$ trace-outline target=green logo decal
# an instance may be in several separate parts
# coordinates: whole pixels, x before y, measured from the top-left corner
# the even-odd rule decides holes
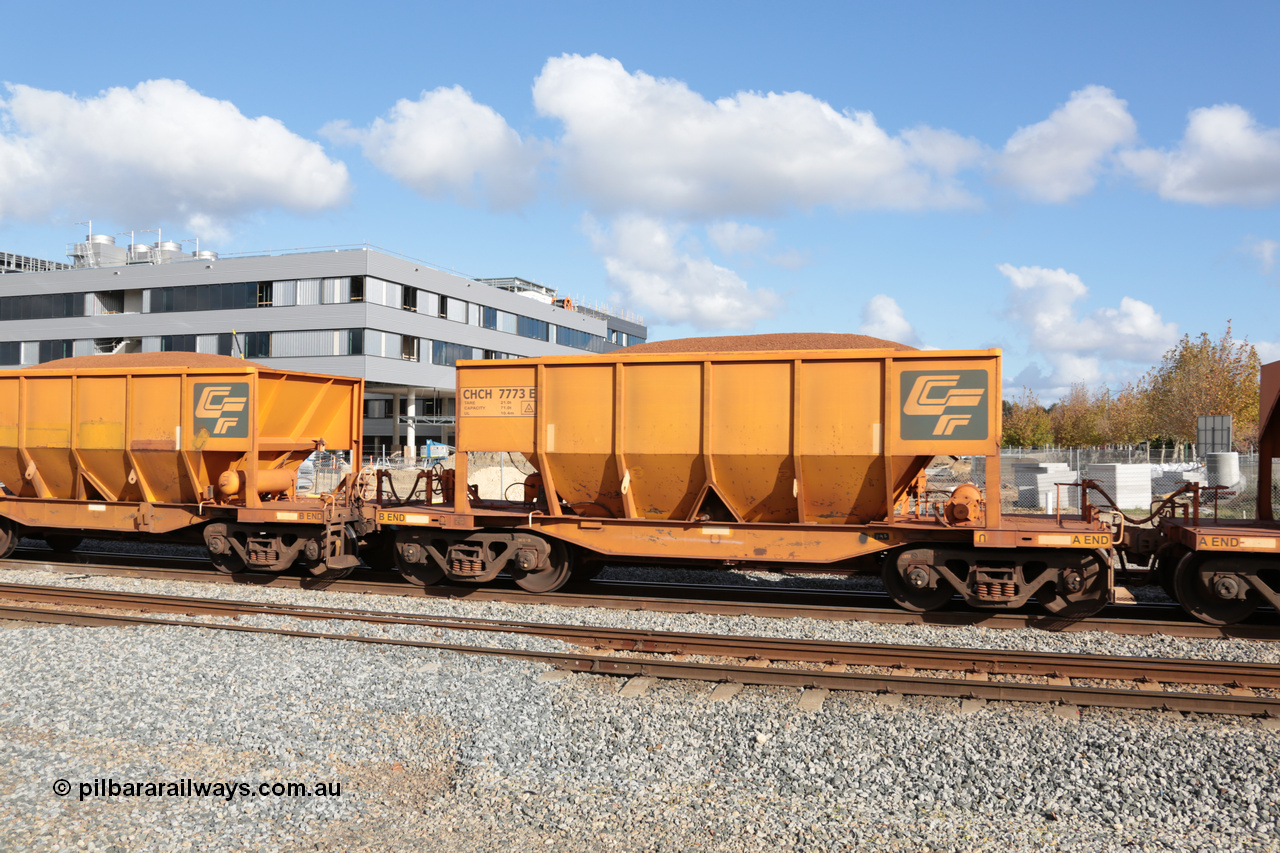
[[[195,383],[193,393],[194,401],[194,432],[205,430],[212,437],[227,437],[246,438],[249,434],[249,418],[247,408],[249,397],[249,382],[224,382],[220,383]]]
[[[936,371],[903,371],[900,392],[902,401],[901,438],[907,440],[985,440],[989,434],[987,394],[990,376],[987,370],[968,370]]]

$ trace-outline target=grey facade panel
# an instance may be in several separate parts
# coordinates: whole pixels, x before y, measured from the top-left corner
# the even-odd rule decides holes
[[[648,332],[647,328],[643,325],[618,318],[610,318],[607,322],[608,328],[620,331],[628,335],[647,338]]]
[[[293,280],[275,281],[271,292],[272,305],[278,307],[286,307],[298,304],[298,282]]]
[[[440,341],[492,352],[524,356],[579,354],[585,351],[556,345],[554,329],[548,342],[515,335],[515,314],[607,339],[610,327],[641,337],[648,331],[634,323],[569,311],[448,272],[374,251],[339,251],[49,271],[7,276],[0,285],[0,296],[84,292],[85,317],[0,322],[0,340],[21,340],[24,363],[38,363],[39,340],[77,340],[76,352],[98,340],[120,340],[144,351],[159,351],[161,335],[195,335],[201,352],[216,352],[218,335],[236,331],[242,353],[246,333],[273,332],[273,357],[268,361],[282,368],[360,376],[388,386],[452,389],[455,373],[451,367],[432,364],[432,342]],[[151,313],[155,288],[273,281],[273,307]],[[366,329],[382,355],[344,356],[348,329]],[[349,300],[351,276],[366,276],[364,302],[325,302],[323,298]],[[483,328],[481,306],[497,309],[500,330]],[[455,320],[440,318],[435,293],[449,298]],[[417,311],[405,310],[402,285],[417,288]],[[413,344],[403,345],[404,335],[419,340],[417,362],[399,357],[413,354]]]
[[[274,333],[271,338],[271,349],[272,357],[305,356],[303,357],[337,355],[337,332],[330,330],[315,330],[311,331],[279,332]]]
[[[311,278],[313,279],[301,279],[297,281],[296,304],[301,305],[317,305],[321,304],[321,279]]]

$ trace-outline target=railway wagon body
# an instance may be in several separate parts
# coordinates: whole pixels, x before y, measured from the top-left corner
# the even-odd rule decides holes
[[[1143,556],[1154,555],[1162,583],[1193,616],[1212,624],[1231,624],[1246,618],[1266,603],[1280,610],[1280,526],[1274,514],[1272,461],[1280,452],[1280,361],[1262,365],[1260,381],[1260,426],[1258,438],[1259,464],[1253,519],[1229,517],[1218,511],[1221,487],[1194,491],[1192,499],[1160,517],[1154,535],[1143,537],[1139,531],[1131,531],[1129,539],[1142,541],[1133,550]]]
[[[1034,598],[1058,613],[1101,608],[1110,593],[1110,527],[1093,514],[1075,519],[1002,517],[998,492],[1001,421],[1000,354],[995,350],[921,352],[883,349],[604,355],[458,363],[457,479],[465,483],[467,452],[520,452],[536,469],[522,501],[478,501],[463,488],[455,489],[446,505],[382,509],[378,520],[395,531],[397,563],[409,577],[483,581],[506,569],[529,589],[554,588],[572,573],[574,560],[697,561],[720,566],[818,564],[845,568],[881,558],[886,586],[898,602],[917,611],[937,607],[958,593],[976,606],[1013,609]],[[966,484],[940,500],[931,500],[920,476],[932,458],[941,455],[985,457],[985,484]]]
[[[153,353],[75,358],[0,374],[0,479],[7,491],[0,499],[0,551],[10,552],[21,534],[42,536],[56,547],[73,547],[83,535],[204,541],[217,567],[230,572],[248,567],[279,572],[300,560],[319,575],[357,565],[352,537],[360,520],[355,509],[340,501],[296,494],[297,467],[316,449],[348,450],[360,448],[363,380],[270,369],[242,359],[184,353]]]

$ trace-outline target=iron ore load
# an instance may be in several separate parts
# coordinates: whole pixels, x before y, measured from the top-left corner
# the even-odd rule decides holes
[[[42,536],[59,548],[84,535],[203,542],[217,568],[231,572],[301,568],[324,577],[342,574],[365,559],[392,564],[413,583],[485,583],[504,573],[528,591],[547,592],[611,563],[879,572],[890,597],[907,610],[929,611],[959,598],[972,608],[1010,610],[1034,603],[1064,618],[1086,617],[1117,598],[1116,564],[1149,562],[1191,615],[1223,625],[1280,602],[1280,531],[1270,506],[1270,465],[1262,465],[1256,520],[1203,518],[1201,488],[1191,483],[1157,504],[1145,520],[1124,516],[1095,482],[1079,483],[1078,511],[1019,516],[1002,511],[1000,490],[1001,366],[999,350],[923,351],[861,336],[806,335],[700,339],[641,345],[608,354],[462,362],[457,367],[457,449],[452,470],[421,470],[407,495],[400,496],[379,471],[348,477],[330,493],[313,497],[296,494],[296,467],[313,450],[360,452],[361,380],[279,371],[244,361],[181,353],[71,359],[0,375],[0,475],[9,493],[0,498],[0,542],[9,551],[19,535]],[[480,452],[522,458],[534,471],[507,496],[483,498],[468,480],[469,457]],[[1268,461],[1280,442],[1280,362],[1263,367],[1262,457]],[[925,473],[935,457],[972,459],[972,482],[932,489]]]

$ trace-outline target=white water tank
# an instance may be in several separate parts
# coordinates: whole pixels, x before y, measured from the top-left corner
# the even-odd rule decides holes
[[[1224,452],[1206,454],[1206,466],[1207,486],[1214,486],[1235,487],[1240,481],[1241,477],[1239,461],[1239,454],[1235,452]]]
[[[158,263],[184,259],[185,256],[179,243],[172,241],[163,241],[154,245],[153,250],[153,260]]]

